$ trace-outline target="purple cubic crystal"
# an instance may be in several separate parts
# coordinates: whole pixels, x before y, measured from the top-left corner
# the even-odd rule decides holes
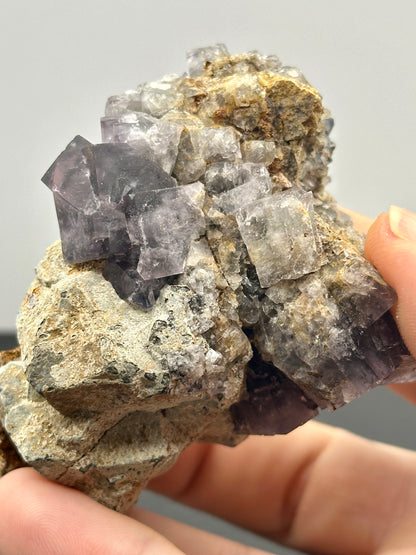
[[[94,213],[97,209],[97,203],[91,183],[90,167],[84,153],[83,149],[92,145],[90,142],[78,135],[71,141],[43,176],[42,180],[53,192],[75,208],[87,215]]]
[[[145,308],[152,307],[165,281],[159,279],[177,275],[183,271],[191,241],[205,232],[204,216],[200,208],[192,204],[199,195],[203,200],[204,188],[200,182],[178,188],[176,180],[163,170],[160,165],[135,147],[126,143],[109,143],[94,145],[78,136],[71,142],[46,173],[42,180],[53,190],[61,234],[63,254],[68,263],[77,263],[104,258],[108,258],[103,274],[113,285],[120,297]]]
[[[137,269],[142,278],[147,280],[157,278],[166,277],[182,273],[191,241],[205,232],[205,224],[202,211],[195,207],[191,202],[189,193],[203,193],[203,184],[197,183],[180,187],[139,192],[133,197],[127,213],[128,227],[131,239],[141,247],[140,257],[138,262]]]
[[[303,424],[318,414],[317,405],[309,398],[305,394],[297,385],[270,363],[264,362],[256,350],[248,366],[246,385],[247,392],[245,398],[230,407],[230,412],[232,416],[236,432],[244,434],[256,434],[267,435],[284,434]]]

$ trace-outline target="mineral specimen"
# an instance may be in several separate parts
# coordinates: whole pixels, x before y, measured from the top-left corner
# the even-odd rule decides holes
[[[173,464],[180,452],[193,441],[212,441],[235,445],[248,434],[284,434],[315,416],[319,408],[335,409],[379,384],[415,378],[416,364],[406,349],[388,312],[396,295],[362,256],[362,239],[325,189],[333,145],[329,137],[333,123],[317,92],[297,69],[281,65],[277,57],[250,53],[232,57],[222,44],[189,52],[187,76],[170,75],[109,99],[101,123],[103,144],[94,145],[77,135],[41,179],[53,191],[62,239],[49,248],[23,304],[18,321],[21,358],[4,359],[0,374],[0,415],[4,430],[0,432],[0,473],[27,463],[48,477],[81,490],[110,507],[123,511],[133,504],[147,481]]]

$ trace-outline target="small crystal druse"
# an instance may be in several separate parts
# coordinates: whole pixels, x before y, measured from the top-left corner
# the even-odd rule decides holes
[[[295,68],[283,66],[275,56],[263,56],[255,52],[232,57],[223,45],[189,51],[187,76],[170,75],[109,99],[101,123],[103,143],[95,145],[77,135],[41,178],[53,192],[62,240],[49,248],[20,312],[18,327],[21,356],[0,368],[0,414],[5,440],[12,442],[22,460],[4,455],[4,472],[19,464],[30,464],[52,479],[78,488],[106,505],[122,511],[134,503],[148,479],[168,468],[191,441],[214,441],[234,446],[248,434],[286,433],[316,415],[319,408],[335,409],[379,384],[415,378],[415,361],[408,353],[388,312],[396,295],[363,257],[363,240],[325,189],[333,145],[329,137],[333,122],[318,93]]]

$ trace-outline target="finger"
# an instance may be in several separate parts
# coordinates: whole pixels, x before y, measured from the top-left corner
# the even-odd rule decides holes
[[[374,265],[386,281],[396,290],[398,297],[397,304],[392,311],[403,339],[412,355],[416,357],[416,216],[393,206],[388,214],[381,214],[367,234],[365,249],[365,255]],[[395,384],[390,387],[411,401],[416,404],[416,383],[410,384]],[[406,217],[410,218],[410,228],[406,223]],[[412,235],[412,220],[414,226]]]
[[[222,554],[233,555],[266,555],[265,551],[250,547],[198,529],[140,508],[134,507],[127,513],[132,517],[166,537],[184,552],[188,555],[218,555]]]
[[[397,448],[382,445],[318,423],[309,423],[285,436],[263,437],[251,437],[235,448],[213,445],[196,445],[187,450],[172,469],[151,483],[152,489],[197,508],[214,514],[278,541],[302,550],[333,554],[372,554],[406,514],[416,519],[416,454]]]
[[[375,252],[375,245],[380,246],[385,240],[384,234],[380,234],[379,222],[371,231],[366,240],[366,255],[373,264],[372,256],[378,251],[378,247]],[[368,234],[368,232],[375,220],[343,207],[339,207],[339,209],[350,216],[353,220],[354,226],[357,230]],[[409,384],[394,384],[387,387],[414,404],[416,404],[416,383],[411,383]],[[383,277],[388,281],[387,273],[382,267],[388,265],[382,255],[381,263],[378,268]],[[394,273],[400,271],[400,267],[398,269],[394,263],[391,267]],[[396,307],[393,307],[392,312],[397,318]]]
[[[0,525],[0,553],[6,555],[91,555],[134,555],[178,555],[182,552],[158,533],[133,519],[115,512],[97,503],[80,492],[49,481],[30,468],[22,468],[9,473],[0,479],[0,498],[1,502]]]
[[[416,234],[416,215],[415,219],[415,236],[407,238],[398,235],[398,227],[396,211],[393,207],[390,214],[381,214],[368,232],[365,247],[365,254],[367,258],[378,270],[387,282],[397,291],[398,299],[395,315],[400,332],[407,346],[414,356],[416,355]]]
[[[338,206],[339,210],[350,216],[352,218],[354,226],[357,230],[363,233],[367,233],[368,230],[372,224],[374,220],[371,218],[341,206]]]

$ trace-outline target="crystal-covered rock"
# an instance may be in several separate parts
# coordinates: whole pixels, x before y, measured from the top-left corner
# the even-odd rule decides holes
[[[189,76],[170,75],[108,99],[102,124],[103,144],[93,145],[77,135],[42,178],[54,195],[62,239],[48,250],[22,307],[18,325],[22,356],[0,369],[0,474],[14,468],[1,453],[5,433],[25,461],[46,476],[82,490],[113,509],[124,510],[131,506],[148,479],[167,469],[191,441],[213,441],[235,446],[247,434],[286,433],[313,417],[320,408],[336,409],[377,385],[416,379],[416,364],[403,343],[389,310],[397,300],[394,292],[363,257],[363,238],[325,190],[333,146],[329,135],[334,123],[320,96],[297,69],[282,65],[278,58],[253,52],[231,56],[222,44],[189,52]]]

